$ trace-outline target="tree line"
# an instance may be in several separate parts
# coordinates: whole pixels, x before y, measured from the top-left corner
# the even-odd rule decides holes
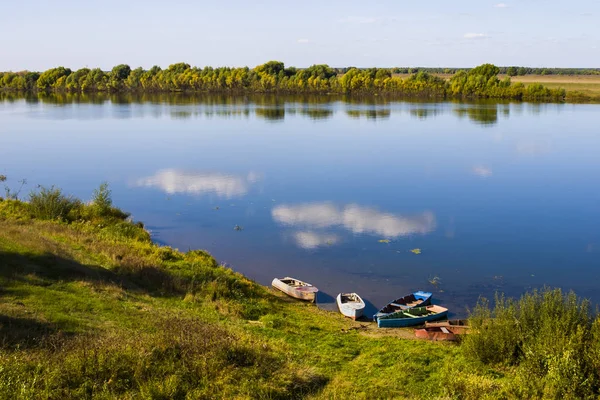
[[[339,71],[326,65],[314,65],[308,68],[285,67],[284,62],[270,61],[254,68],[208,67],[203,68],[193,67],[186,63],[173,64],[165,69],[155,66],[147,70],[141,68],[133,69],[124,64],[115,66],[111,71],[85,68],[74,71],[64,67],[53,68],[43,72],[0,72],[0,90],[14,91],[69,92],[87,93],[96,92],[210,92],[295,93],[386,94],[402,96],[440,98],[446,97],[467,98],[498,98],[522,100],[543,100],[560,101],[565,99],[566,93],[563,89],[550,89],[538,84],[525,85],[511,82],[510,78],[499,80],[500,68],[491,64],[485,64],[469,70],[458,70],[449,80],[422,70],[405,77],[398,76],[393,69],[381,68],[350,68],[345,71]]]
[[[600,75],[600,68],[549,68],[545,67],[541,68],[537,68],[521,66],[504,66],[499,68],[499,73],[504,75],[513,76],[538,75]],[[442,68],[420,67],[397,67],[392,69],[393,73],[398,74],[412,74],[420,71],[437,74],[454,74],[462,70],[468,71],[472,68]],[[342,68],[341,71],[345,72],[348,68]]]

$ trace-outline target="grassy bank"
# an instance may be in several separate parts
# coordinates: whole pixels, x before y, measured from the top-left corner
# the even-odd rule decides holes
[[[191,398],[344,399],[363,398],[578,398],[598,395],[598,369],[597,322],[587,314],[586,304],[553,290],[531,296],[522,303],[505,302],[492,311],[482,303],[474,315],[475,332],[459,346],[412,339],[412,330],[378,330],[373,324],[353,322],[333,313],[283,297],[220,265],[204,251],[183,252],[153,243],[141,224],[129,220],[126,214],[111,205],[109,189],[102,187],[88,204],[68,197],[56,189],[43,189],[25,202],[12,199],[0,200],[0,398],[145,398],[152,399]],[[530,311],[542,305],[543,319]],[[535,374],[536,380],[526,380],[527,374]]]

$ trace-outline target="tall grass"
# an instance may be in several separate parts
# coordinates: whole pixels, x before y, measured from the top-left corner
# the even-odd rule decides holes
[[[599,321],[591,314],[589,301],[578,299],[574,292],[564,293],[559,289],[544,288],[523,295],[519,300],[507,299],[502,296],[496,296],[495,307],[491,308],[487,301],[481,301],[475,309],[471,317],[474,333],[466,337],[462,344],[462,350],[467,358],[491,366],[502,366],[513,369],[516,375],[511,390],[512,395],[522,398],[591,398],[598,395],[600,387],[600,365],[598,355]]]
[[[66,220],[73,209],[81,207],[81,202],[71,196],[64,195],[61,189],[53,186],[49,187],[49,188],[41,186],[38,192],[32,192],[29,197],[29,205],[31,212],[35,218],[42,219],[51,219]]]
[[[151,316],[156,321],[156,332],[131,336],[117,330],[101,334],[76,336],[54,335],[47,338],[35,348],[27,351],[0,352],[0,398],[53,398],[58,399],[101,398],[130,398],[171,399],[235,397],[246,398],[297,398],[300,393],[307,394],[319,389],[327,381],[321,376],[308,377],[299,374],[287,365],[285,356],[277,353],[264,343],[254,343],[214,324],[169,313],[162,316]]]

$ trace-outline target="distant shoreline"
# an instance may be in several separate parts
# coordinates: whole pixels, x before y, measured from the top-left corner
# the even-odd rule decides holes
[[[174,64],[165,69],[154,67],[149,70],[133,69],[124,64],[115,67],[109,72],[96,69],[83,68],[75,71],[62,67],[55,68],[42,72],[0,72],[0,91],[7,92],[42,93],[108,93],[112,94],[131,93],[139,94],[150,93],[218,94],[239,95],[255,94],[377,96],[412,99],[491,99],[542,102],[556,102],[583,103],[600,101],[600,76],[566,75],[509,76],[499,75],[502,69],[491,64],[485,64],[469,70],[460,70],[453,74],[419,72],[408,74],[398,74],[392,69],[372,68],[368,69],[348,68],[341,72],[326,65],[315,65],[305,69],[285,68],[283,63],[271,61],[253,68],[196,68],[184,63]]]

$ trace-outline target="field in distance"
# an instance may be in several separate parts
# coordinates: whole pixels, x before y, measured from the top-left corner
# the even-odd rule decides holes
[[[590,96],[596,97],[600,96],[600,75],[525,75],[521,76],[514,76],[511,78],[512,82],[521,82],[527,86],[532,83],[539,83],[551,89],[562,88],[568,91],[578,91]],[[434,74],[445,79],[449,79],[454,75],[450,74]],[[411,75],[409,74],[393,74],[404,79]],[[507,76],[505,75],[499,75],[498,78],[502,80]]]
[[[540,83],[552,89],[559,88],[563,88],[568,91],[578,91],[591,96],[600,96],[600,75],[574,75],[570,76],[564,75],[525,75],[523,76],[516,76],[511,78],[513,82],[522,82],[526,85],[533,83]],[[499,76],[500,80],[504,78],[504,76]]]

